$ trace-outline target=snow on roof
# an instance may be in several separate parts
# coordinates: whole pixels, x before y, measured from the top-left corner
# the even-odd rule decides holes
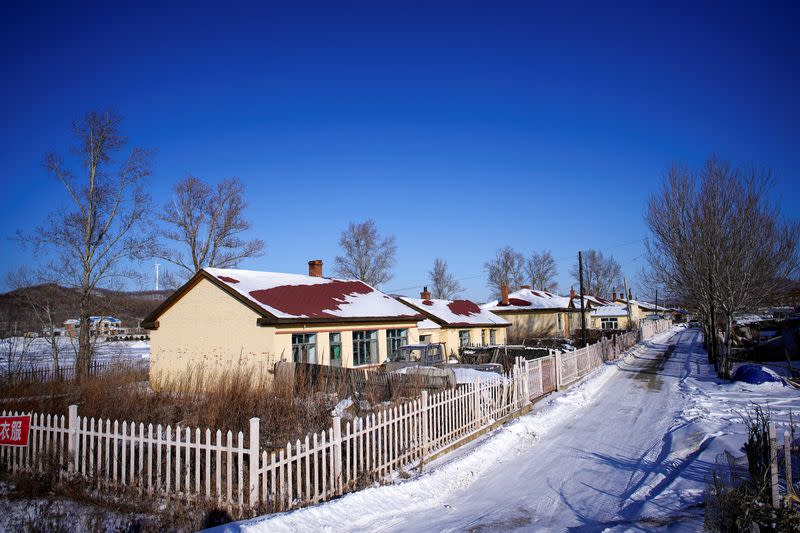
[[[453,300],[435,299],[425,300],[418,298],[400,297],[400,300],[405,302],[447,326],[470,326],[493,325],[505,326],[511,324],[507,321],[469,300]]]
[[[404,318],[415,321],[420,316],[414,310],[359,280],[345,280],[294,274],[232,269],[205,268],[204,271],[254,303],[268,313],[278,318]]]
[[[509,294],[509,305],[503,305],[500,300],[495,300],[484,304],[480,307],[485,310],[494,311],[521,310],[552,309],[569,309],[570,298],[550,293],[546,291],[527,289],[521,289]]]
[[[630,302],[632,305],[636,305],[642,309],[649,310],[668,311],[669,309],[660,305],[656,305],[652,303],[631,299]],[[623,304],[627,304],[628,300],[621,298],[619,298],[615,301]]]
[[[601,317],[605,316],[610,317],[614,317],[627,316],[627,311],[626,307],[618,305],[605,305],[597,308],[591,311],[591,316],[596,317]]]
[[[417,327],[419,329],[440,329],[441,327],[440,325],[433,321],[427,318],[423,320],[418,322]]]

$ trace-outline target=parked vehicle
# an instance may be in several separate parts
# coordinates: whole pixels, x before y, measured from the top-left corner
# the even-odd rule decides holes
[[[455,358],[447,359],[445,351],[445,346],[441,343],[427,343],[401,346],[385,363],[385,370],[389,372],[408,367],[433,367],[452,370],[463,368],[499,373],[503,372],[503,365],[492,362],[485,362],[477,364],[462,364]]]

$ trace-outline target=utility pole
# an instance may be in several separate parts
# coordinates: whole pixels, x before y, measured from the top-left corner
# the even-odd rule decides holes
[[[625,276],[623,279],[624,283],[624,287],[626,299],[626,303],[628,322],[628,330],[632,330],[632,318],[630,298],[630,293],[627,282],[627,278]]]
[[[585,321],[584,298],[583,272],[582,259],[582,253],[580,250],[578,254],[579,268],[579,279],[580,299],[581,321],[581,333],[582,345],[586,347],[586,328]]]
[[[656,287],[655,294],[655,309],[657,315],[659,311],[658,302],[658,290]]]
[[[155,290],[158,291],[159,289],[159,268],[160,264],[159,263],[155,263]]]

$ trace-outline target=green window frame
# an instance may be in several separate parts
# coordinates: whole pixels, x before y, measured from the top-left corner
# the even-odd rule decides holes
[[[373,364],[378,364],[378,354],[377,331],[373,330],[364,330],[362,331],[353,331],[353,362],[354,366]]]
[[[333,332],[329,334],[330,354],[330,366],[342,367],[342,350],[341,333],[337,332]]]

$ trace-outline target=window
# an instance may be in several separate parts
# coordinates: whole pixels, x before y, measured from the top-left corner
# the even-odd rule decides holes
[[[391,358],[400,346],[408,344],[407,341],[407,329],[387,329],[387,357]]]
[[[460,347],[468,346],[470,341],[470,339],[469,330],[460,330],[459,333],[459,343]]]
[[[561,335],[563,331],[562,315],[559,313],[557,316],[557,323],[558,321],[557,330],[557,335]]]
[[[354,365],[378,364],[378,359],[377,331],[353,331],[353,353]]]
[[[601,320],[601,329],[618,329],[618,319],[615,317],[602,317]]]
[[[316,356],[316,334],[312,333],[308,334],[292,334],[292,347],[293,361],[297,363],[317,363]]]
[[[488,341],[487,331],[486,329],[482,329],[481,332],[481,341],[483,345],[486,345]]]
[[[491,329],[490,332],[490,337],[489,341],[490,345],[495,345],[496,343],[496,331],[495,329]]]
[[[329,333],[330,355],[330,365],[340,367],[342,366],[342,356],[341,333]]]
[[[420,338],[420,343],[423,344],[430,343],[432,338],[432,335],[421,335]]]

